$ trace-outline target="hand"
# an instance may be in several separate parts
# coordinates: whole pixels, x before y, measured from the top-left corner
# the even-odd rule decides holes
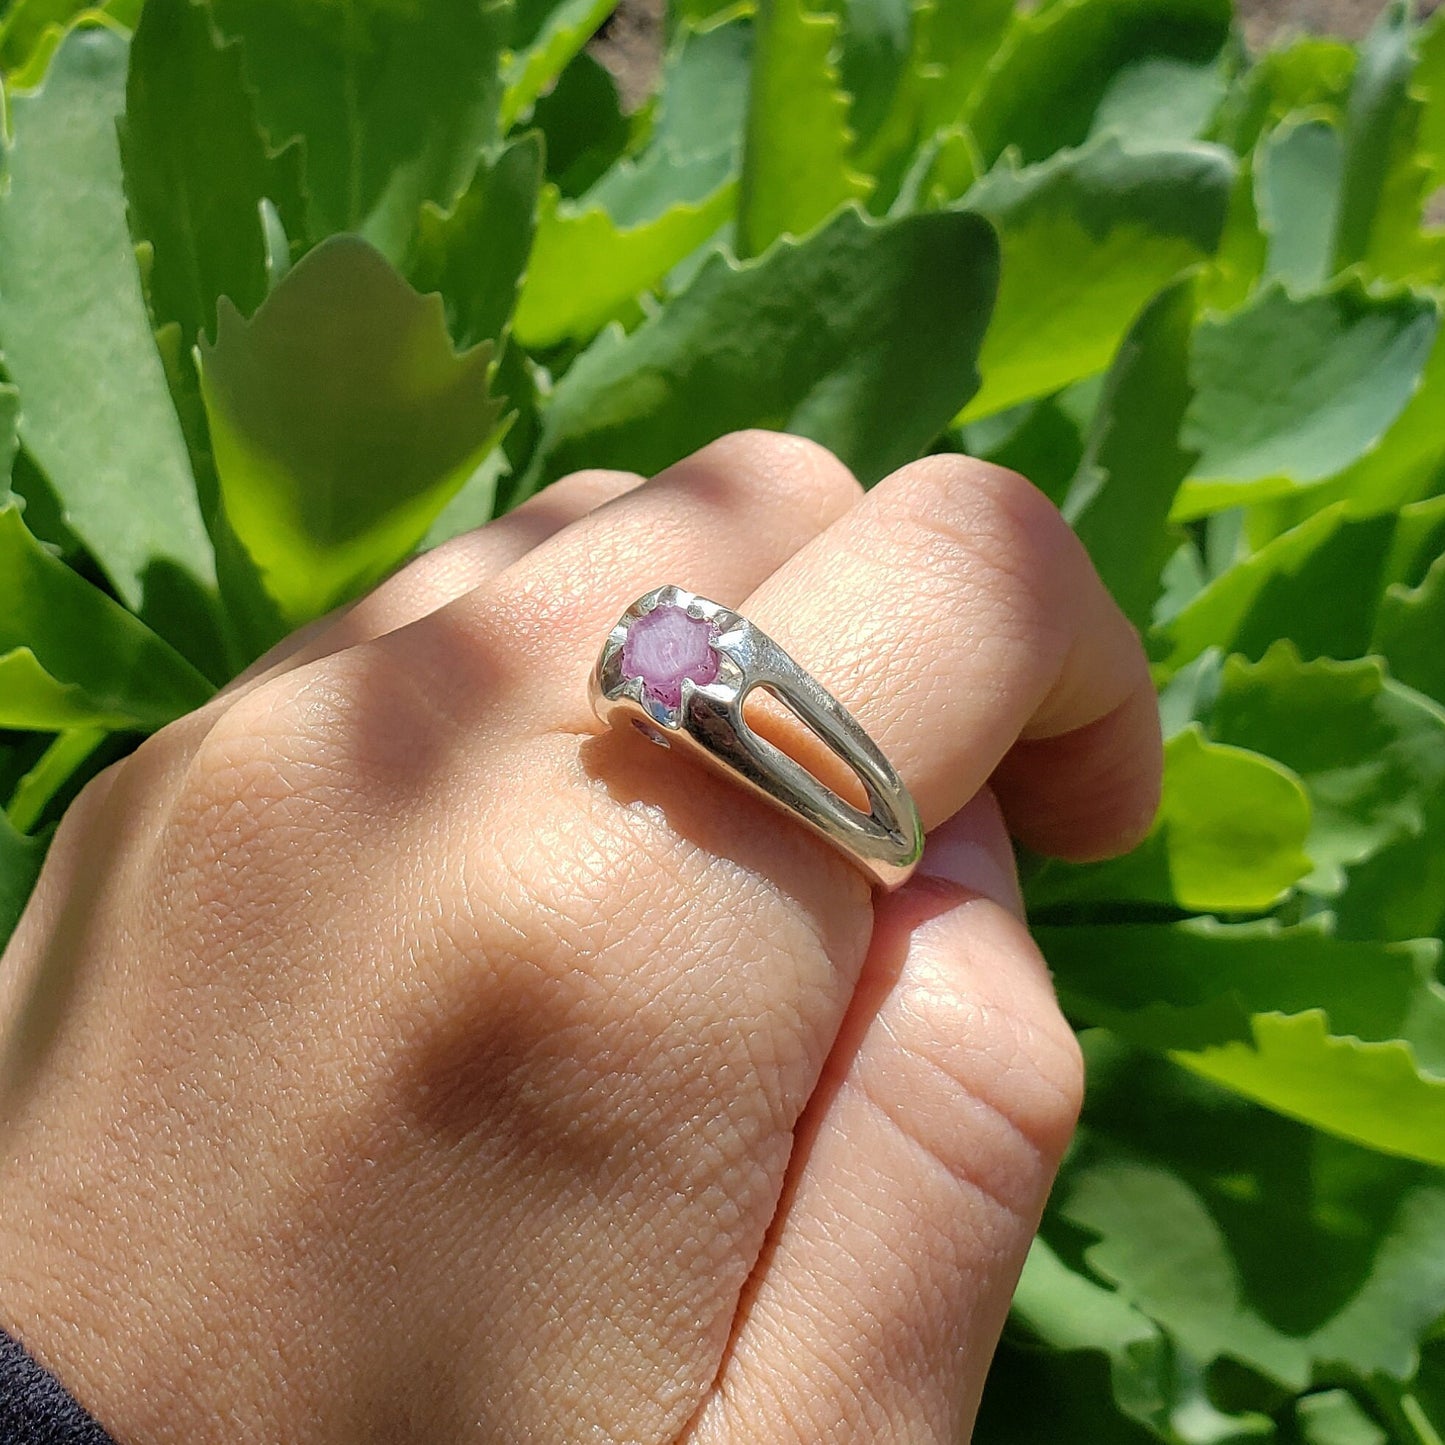
[[[1017,1275],[1079,1104],[1080,1058],[1021,914],[1003,816],[1035,849],[1093,858],[1137,841],[1155,808],[1160,760],[1155,703],[1138,643],[1052,506],[1014,474],[950,455],[907,466],[866,495],[831,454],[798,439],[752,432],[723,439],[648,482],[610,472],[572,475],[499,522],[421,559],[346,613],[298,639],[95,781],[68,814],[0,974],[5,1066],[0,1090],[0,1316],[122,1442],[686,1442],[690,1445],[956,1441],[966,1432]],[[740,607],[848,705],[904,776],[932,833],[924,868],[906,888],[874,898],[853,865],[744,791],[626,733],[596,735],[584,681],[606,631],[635,596],[666,580]]]

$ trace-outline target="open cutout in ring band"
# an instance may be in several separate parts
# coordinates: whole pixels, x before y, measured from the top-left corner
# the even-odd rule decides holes
[[[685,751],[786,810],[842,852],[879,885],[893,889],[909,878],[922,852],[924,836],[917,808],[894,768],[848,710],[768,636],[735,611],[674,585],[651,589],[624,612],[604,643],[591,679],[592,706],[600,718],[614,726],[630,724],[655,743]],[[749,692],[763,686],[817,736],[857,779],[871,806],[866,813],[845,800],[782,750],[755,733],[742,713]]]

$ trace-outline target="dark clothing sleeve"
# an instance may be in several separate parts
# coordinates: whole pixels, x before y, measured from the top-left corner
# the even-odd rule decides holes
[[[35,1361],[19,1342],[0,1329],[0,1445],[115,1445],[114,1441],[71,1396],[57,1378]]]

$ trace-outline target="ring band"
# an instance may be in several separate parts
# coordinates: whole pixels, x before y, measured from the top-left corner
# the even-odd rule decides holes
[[[848,711],[773,640],[734,610],[669,584],[649,591],[624,612],[604,643],[591,679],[591,702],[599,718],[614,726],[631,724],[653,742],[687,752],[789,812],[847,856],[876,883],[891,890],[907,880],[922,853],[924,834],[917,808],[895,769]],[[782,750],[759,736],[743,719],[743,704],[750,691],[760,685],[779,700],[853,772],[871,804],[867,813],[851,805]]]

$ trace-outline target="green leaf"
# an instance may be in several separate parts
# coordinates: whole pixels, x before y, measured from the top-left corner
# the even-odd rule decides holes
[[[95,754],[110,734],[102,728],[83,727],[60,733],[17,784],[6,810],[11,824],[22,832],[31,832],[41,820],[46,809],[67,785],[72,785],[77,773]]]
[[[132,43],[126,106],[119,130],[131,224],[135,237],[152,248],[147,288],[157,324],[177,323],[187,353],[202,332],[215,336],[217,298],[224,295],[248,316],[260,305],[268,289],[267,258],[260,205],[267,200],[298,224],[303,205],[294,150],[273,161],[257,125],[253,101],[243,82],[239,46],[223,43],[211,24],[209,7],[192,0],[149,0]]]
[[[1175,515],[1188,518],[1325,480],[1375,445],[1402,413],[1418,385],[1440,324],[1436,306],[1428,296],[1414,292],[1371,293],[1352,277],[1323,293],[1296,298],[1279,286],[1267,288],[1235,313],[1204,320],[1197,329],[1192,371],[1195,395],[1184,424],[1182,443],[1199,453],[1194,474],[1181,489]]]
[[[741,173],[750,65],[753,50],[751,25],[740,20],[697,32],[683,26],[663,61],[660,93],[654,105],[652,126],[645,150],[611,168],[585,196],[586,203],[603,208],[619,223],[630,226],[659,216],[676,204],[704,202]]]
[[[570,337],[589,338],[604,324],[636,304],[636,297],[659,283],[672,267],[715,234],[733,213],[741,155],[749,46],[749,26],[733,22],[696,35],[687,28],[665,63],[663,89],[650,143],[641,156],[618,163],[587,195],[574,202],[564,201],[555,185],[544,190],[537,235],[517,316],[517,337],[529,346],[545,346]]]
[[[0,811],[0,953],[4,950],[38,877],[45,856],[48,839],[28,837],[18,831],[4,814]]]
[[[546,177],[568,198],[578,196],[591,187],[625,152],[633,138],[633,127],[622,111],[615,81],[605,67],[585,51],[576,56],[561,73],[554,88],[535,102],[530,124],[545,136]]]
[[[1052,1352],[1100,1352],[1109,1359],[1111,1395],[1122,1413],[1149,1427],[1155,1438],[1167,1441],[1208,1441],[1213,1445],[1259,1439],[1271,1434],[1269,1422],[1261,1416],[1228,1416],[1219,1411],[1209,1397],[1204,1376],[1197,1363],[1181,1355],[1156,1324],[1117,1293],[1065,1263],[1043,1237],[1034,1241],[1013,1299],[1010,1321]],[[1119,1439],[1116,1428],[1105,1433],[1084,1434],[1084,1441]]]
[[[68,727],[155,728],[203,703],[212,687],[182,658],[127,611],[46,551],[27,531],[13,502],[0,507],[0,727],[50,731]]]
[[[966,116],[988,166],[1012,149],[1028,165],[1114,129],[1133,131],[1151,145],[1166,145],[1200,136],[1225,95],[1221,67],[1232,19],[1229,0],[1060,0],[1019,21]]]
[[[1191,1055],[1251,1040],[1251,1029],[1261,1016],[1295,1017],[1323,1012],[1335,1037],[1380,1044],[1408,1043],[1423,1068],[1445,1076],[1445,992],[1434,977],[1441,950],[1435,941],[1388,942],[1340,940],[1319,917],[1303,925],[1283,926],[1273,920],[1225,925],[1207,917],[1178,922],[1039,928],[1039,935],[1067,1007],[1090,1024],[1101,1025],[1150,1049]],[[1418,1119],[1400,1122],[1423,1133]]]
[[[803,434],[828,445],[868,483],[924,452],[977,383],[975,361],[993,295],[997,251],[987,227],[972,215],[928,214],[875,223],[851,209],[803,242],[781,242],[755,261],[739,264],[717,253],[704,264],[689,287],[629,336],[610,328],[581,355],[558,384],[545,414],[542,438],[521,494],[577,466],[622,467],[651,474],[732,429],[759,425]]]
[[[1278,638],[1289,638],[1304,657],[1358,658],[1368,651],[1375,608],[1387,579],[1385,569],[1396,531],[1393,517],[1351,519],[1339,503],[1277,537],[1212,581],[1176,614],[1154,628],[1150,641],[1165,669],[1176,670],[1211,646],[1258,660]]]
[[[256,90],[258,116],[275,151],[297,137],[303,140],[308,239],[315,241],[339,232],[358,231],[393,260],[406,255],[423,202],[450,210],[470,182],[480,151],[498,135],[499,59],[506,42],[511,7],[499,0],[353,0],[343,4],[316,4],[306,0],[212,0],[217,26],[228,36],[242,39],[246,74]]]
[[[1370,649],[1384,655],[1393,674],[1403,682],[1445,705],[1445,576],[1445,554],[1440,555],[1417,588],[1393,584],[1386,591],[1379,608]]]
[[[504,132],[517,123],[617,7],[618,0],[518,0],[516,18],[503,70],[504,90],[501,102],[501,128]]]
[[[872,187],[867,178],[854,171],[849,160],[853,138],[848,123],[849,99],[840,86],[835,60],[840,24],[835,16],[810,10],[806,0],[761,0],[756,34],[737,225],[738,252],[743,257],[757,256],[780,236],[805,236],[847,201],[866,197]]]
[[[1110,138],[1021,171],[997,170],[972,189],[962,204],[986,216],[998,229],[1002,256],[1001,284],[996,318],[987,336],[981,362],[984,385],[961,418],[966,422],[1007,409],[1105,369],[1144,305],[1182,270],[1212,253],[1219,240],[1233,177],[1233,160],[1222,151],[1200,145],[1137,155]]]
[[[1338,123],[1342,123],[1356,62],[1355,49],[1339,39],[1306,35],[1264,53],[1233,89],[1220,114],[1216,138],[1240,154],[1252,152],[1267,133],[1293,113],[1312,109]]]
[[[1416,48],[1419,60],[1412,79],[1412,92],[1421,100],[1422,110],[1416,136],[1417,154],[1437,184],[1445,180],[1445,23],[1437,8],[1419,35]]]
[[[1401,1042],[1366,1042],[1334,1034],[1329,1016],[1321,1009],[1290,1016],[1262,1012],[1252,1020],[1252,1041],[1229,1043],[1181,1058],[1196,1073],[1286,1114],[1376,1149],[1445,1167],[1445,1075],[1422,1073],[1408,1044]]]
[[[1445,240],[1420,235],[1420,216],[1435,182],[1430,163],[1416,156],[1417,139],[1423,119],[1421,102],[1411,94],[1411,81],[1417,65],[1416,29],[1407,0],[1396,0],[1386,7],[1361,50],[1347,113],[1344,161],[1334,254],[1335,270],[1365,261],[1374,272],[1397,279],[1445,279]]]
[[[12,478],[12,471],[18,448],[18,425],[20,410],[19,392],[13,387],[0,382],[0,488],[0,504],[10,495],[9,489]]]
[[[42,92],[11,97],[12,141],[6,158],[9,184],[0,189],[0,335],[7,373],[22,393],[21,439],[64,505],[64,522],[79,536],[125,602],[180,646],[209,655],[207,620],[214,607],[214,559],[197,500],[186,447],[154,342],[128,229],[115,124],[124,102],[127,44],[109,30],[72,31],[57,53]]]
[[[914,57],[915,36],[926,10],[915,10],[912,0],[825,0],[824,7],[840,20],[837,67],[841,88],[849,99],[849,127],[857,147],[865,147],[887,117],[899,88],[905,81]]]
[[[202,383],[226,514],[287,621],[296,626],[371,585],[411,551],[450,496],[461,486],[496,440],[501,403],[489,396],[490,343],[457,355],[447,338],[442,299],[413,292],[370,245],[354,237],[337,237],[310,252],[282,281],[250,322],[222,302],[217,341],[202,345]]]
[[[1259,222],[1268,243],[1265,277],[1298,292],[1323,286],[1332,273],[1332,238],[1336,229],[1344,157],[1340,133],[1330,120],[1306,113],[1279,127],[1263,142],[1255,177]]]
[[[1083,1255],[1090,1269],[1203,1362],[1232,1359],[1296,1392],[1320,1377],[1409,1379],[1418,1365],[1420,1341],[1437,1319],[1445,1293],[1445,1256],[1438,1247],[1445,1225],[1445,1187],[1438,1172],[1375,1154],[1264,1113],[1158,1062],[1128,1054],[1104,1040],[1089,1040],[1090,1086],[1081,1141],[1063,1176],[1050,1211],[1064,1229],[1094,1236]]]
[[[1178,545],[1182,534],[1168,522],[1176,491],[1195,459],[1177,443],[1179,428],[1192,395],[1187,368],[1197,300],[1195,282],[1190,278],[1165,290],[1149,305],[1122,344],[1111,368],[1079,467],[1063,501],[1063,513],[1089,551],[1097,571],[1131,622],[1146,627],[1160,592],[1163,567]]]
[[[1316,924],[1285,929],[1272,922],[1226,926],[1204,918],[1177,924],[1125,924],[1108,927],[1042,928],[1038,934],[1067,1011],[1086,1022],[1104,1026],[1132,1042],[1164,1053],[1221,1086],[1280,1112],[1374,1149],[1445,1165],[1445,993],[1434,980],[1439,944],[1355,942],[1336,939]]]
[[[975,0],[964,7],[945,0],[919,0],[914,9],[916,42],[910,70],[919,78],[921,116],[918,129],[924,133],[956,123],[966,113],[970,99],[994,56],[998,53],[1016,18],[1016,7],[1012,0]]]
[[[1015,20],[1013,0],[974,0],[963,6],[948,0],[914,0],[910,7],[897,0],[853,0],[843,8],[851,13],[877,5],[892,46],[897,44],[895,11],[905,8],[911,16],[907,52],[882,70],[869,67],[870,53],[856,45],[853,26],[844,28],[843,85],[854,96],[850,122],[855,131],[854,158],[857,168],[875,180],[870,206],[875,212],[900,213],[919,208],[916,198],[938,191],[945,200],[957,199],[979,174],[976,147],[960,120],[981,75]],[[931,173],[923,185],[918,184],[920,170]]]
[[[462,349],[487,340],[499,343],[507,332],[533,244],[537,198],[542,166],[541,140],[534,131],[504,147],[496,156],[480,160],[468,189],[448,213],[427,202],[419,219],[416,239],[406,267],[407,278],[418,291],[442,294],[448,325],[454,344]]]
[[[22,85],[38,82],[62,39],[73,23],[82,18],[110,23],[119,29],[134,29],[140,10],[140,0],[111,0],[100,4],[93,0],[14,0],[0,17],[0,70]]]
[[[632,305],[637,294],[652,287],[678,262],[710,237],[731,213],[737,187],[727,182],[702,203],[679,203],[653,219],[634,226],[621,226],[600,206],[565,207],[555,187],[547,186],[542,195],[536,239],[516,316],[517,338],[529,347],[542,347],[573,337],[588,337],[609,320]]]
[[[1305,1397],[1296,1405],[1296,1417],[1304,1445],[1389,1445],[1388,1437],[1346,1390],[1336,1389],[1319,1392]]]
[[[1400,839],[1416,837],[1426,828],[1425,803],[1445,787],[1445,711],[1387,676],[1378,660],[1304,662],[1287,642],[1271,648],[1257,664],[1235,656],[1224,663],[1214,696],[1200,718],[1212,740],[1263,753],[1286,766],[1302,780],[1311,802],[1311,831],[1305,848],[1315,868],[1303,885],[1312,892],[1329,895],[1344,888],[1346,870]],[[1436,651],[1445,632],[1436,632]]]
[[[1441,489],[1445,476],[1445,430],[1437,421],[1445,406],[1445,331],[1438,334],[1413,397],[1377,445],[1324,483],[1306,493],[1283,499],[1279,511],[1285,526],[1293,525],[1311,512],[1342,501],[1353,515],[1387,512]]]
[[[1298,777],[1271,758],[1242,748],[1210,742],[1195,725],[1167,740],[1162,802],[1151,833],[1139,847],[1121,858],[1090,865],[1050,864],[1030,881],[1027,901],[1034,910],[1077,901],[1121,901],[1173,905],[1192,910],[1259,912],[1276,904],[1312,867],[1304,848],[1310,829],[1310,801]]]

